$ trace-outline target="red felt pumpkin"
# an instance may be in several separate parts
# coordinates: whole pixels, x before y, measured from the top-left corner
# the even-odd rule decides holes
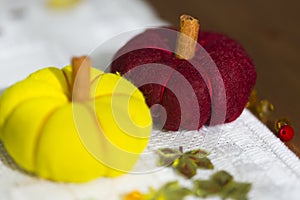
[[[145,96],[148,106],[152,106],[156,104],[163,106],[165,110],[159,109],[152,109],[152,116],[156,124],[162,124],[163,128],[169,130],[177,130],[181,128],[191,130],[198,129],[205,124],[218,124],[235,120],[242,112],[253,88],[256,81],[256,73],[254,65],[247,53],[239,43],[232,39],[222,34],[196,30],[188,24],[195,23],[195,19],[185,15],[181,17],[181,33],[187,34],[187,37],[191,33],[198,44],[194,46],[185,41],[183,45],[180,45],[180,37],[184,37],[171,27],[155,29],[149,29],[133,38],[117,52],[111,67],[111,72],[119,72],[127,78],[139,88]],[[192,51],[191,57],[187,58],[183,58],[179,55],[178,48],[179,44],[182,51]]]

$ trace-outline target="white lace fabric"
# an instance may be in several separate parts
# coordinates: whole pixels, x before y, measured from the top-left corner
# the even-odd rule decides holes
[[[299,199],[300,191],[300,161],[274,134],[251,114],[248,110],[244,110],[243,114],[235,121],[228,124],[211,127],[205,127],[198,131],[170,132],[162,132],[155,129],[152,133],[150,143],[132,173],[127,174],[117,178],[100,178],[94,181],[82,184],[57,183],[41,179],[27,175],[15,169],[15,165],[8,159],[1,147],[2,160],[0,167],[0,200],[38,200],[42,199],[71,200],[84,200],[121,199],[122,195],[134,190],[139,190],[142,192],[147,192],[149,187],[158,188],[166,182],[177,180],[184,186],[191,187],[191,180],[188,180],[173,172],[171,168],[164,167],[160,168],[156,167],[157,156],[152,152],[158,148],[166,147],[177,148],[181,145],[185,151],[200,148],[206,149],[212,153],[209,156],[216,169],[212,170],[198,170],[197,175],[192,179],[206,179],[213,173],[219,170],[225,170],[232,174],[237,181],[252,182],[252,188],[248,195],[249,199],[286,199],[295,200]],[[191,196],[186,199],[195,199]]]
[[[202,148],[211,152],[209,157],[215,166],[215,170],[199,170],[195,178],[205,179],[218,170],[225,170],[232,174],[237,181],[243,181],[252,183],[252,188],[248,196],[251,199],[271,200],[275,199],[294,200],[300,199],[300,161],[284,144],[246,109],[235,122],[213,127],[205,127],[198,131],[168,132],[161,132],[157,130],[153,130],[150,143],[132,173],[114,179],[108,178],[101,178],[85,184],[71,184],[57,183],[40,179],[21,172],[8,157],[2,144],[0,144],[0,200],[87,200],[120,199],[122,194],[138,189],[143,192],[147,192],[149,187],[157,188],[169,181],[179,180],[181,184],[190,187],[192,182],[174,173],[171,168],[156,168],[156,162],[157,156],[153,153],[157,148],[166,147],[177,148],[181,145],[185,151],[197,148]],[[5,0],[0,2],[0,89],[5,88],[36,70],[49,65],[65,66],[73,55],[86,54],[93,50],[99,41],[103,41],[113,35],[117,35],[123,31],[154,25],[165,25],[166,23],[157,18],[154,12],[145,2],[138,0],[125,1],[121,0],[108,1],[100,0],[94,0],[86,1],[81,5],[72,10],[65,11],[69,15],[63,15],[63,11],[50,11],[41,5],[41,1],[13,1]],[[15,6],[24,8],[24,17],[20,19],[12,17],[10,10]],[[101,19],[109,17],[111,22],[101,21]],[[138,11],[144,14],[139,16]],[[114,10],[114,15],[109,11]],[[111,48],[108,53],[113,53]],[[78,23],[84,26],[78,27]],[[188,200],[194,197],[187,197]]]

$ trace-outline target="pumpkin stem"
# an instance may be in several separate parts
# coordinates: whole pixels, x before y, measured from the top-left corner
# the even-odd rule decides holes
[[[90,77],[91,61],[89,57],[85,56],[80,56],[82,57],[73,57],[71,62],[72,64],[73,77],[72,92],[72,100],[77,102],[81,102],[86,101],[90,98]]]
[[[177,44],[175,52],[177,53],[176,57],[181,59],[185,59],[187,60],[193,58],[195,53],[196,46],[198,38],[199,26],[199,21],[193,17],[188,15],[181,15],[180,18],[180,33],[177,39]]]

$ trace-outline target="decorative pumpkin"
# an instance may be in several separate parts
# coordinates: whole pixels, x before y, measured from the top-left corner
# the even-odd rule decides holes
[[[50,7],[55,8],[68,8],[74,5],[75,5],[81,1],[82,0],[48,0],[48,3]]]
[[[199,24],[197,19],[184,14],[181,18],[181,22],[180,35],[176,28],[170,27],[162,29],[149,29],[133,38],[117,52],[111,67],[111,72],[118,72],[127,78],[143,92],[149,107],[159,103],[165,109],[152,109],[154,123],[163,128],[169,130],[187,129],[192,130],[198,129],[205,124],[214,125],[235,120],[242,112],[253,88],[256,81],[256,73],[254,65],[247,53],[236,41],[222,34],[203,31],[199,31]]]
[[[6,89],[0,98],[0,138],[9,154],[20,167],[43,178],[55,181],[70,182],[82,182],[91,180],[101,176],[114,177],[130,171],[147,145],[152,126],[151,114],[140,91],[128,81],[116,74],[105,73],[94,68],[90,69],[91,63],[87,57],[73,58],[72,66],[67,66],[62,69],[51,67],[42,69],[32,74],[27,78]]]

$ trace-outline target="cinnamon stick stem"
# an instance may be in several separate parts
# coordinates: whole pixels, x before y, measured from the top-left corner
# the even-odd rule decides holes
[[[81,102],[86,101],[89,99],[90,95],[90,81],[89,83],[90,77],[91,61],[89,57],[85,56],[80,56],[82,57],[73,57],[71,62],[72,62],[73,77],[72,92],[72,100],[77,102]]]
[[[185,59],[187,60],[193,58],[195,54],[195,51],[198,38],[199,27],[199,21],[193,17],[188,15],[181,15],[180,20],[180,33],[177,40],[177,44],[175,52],[176,53],[176,57],[181,59]]]

